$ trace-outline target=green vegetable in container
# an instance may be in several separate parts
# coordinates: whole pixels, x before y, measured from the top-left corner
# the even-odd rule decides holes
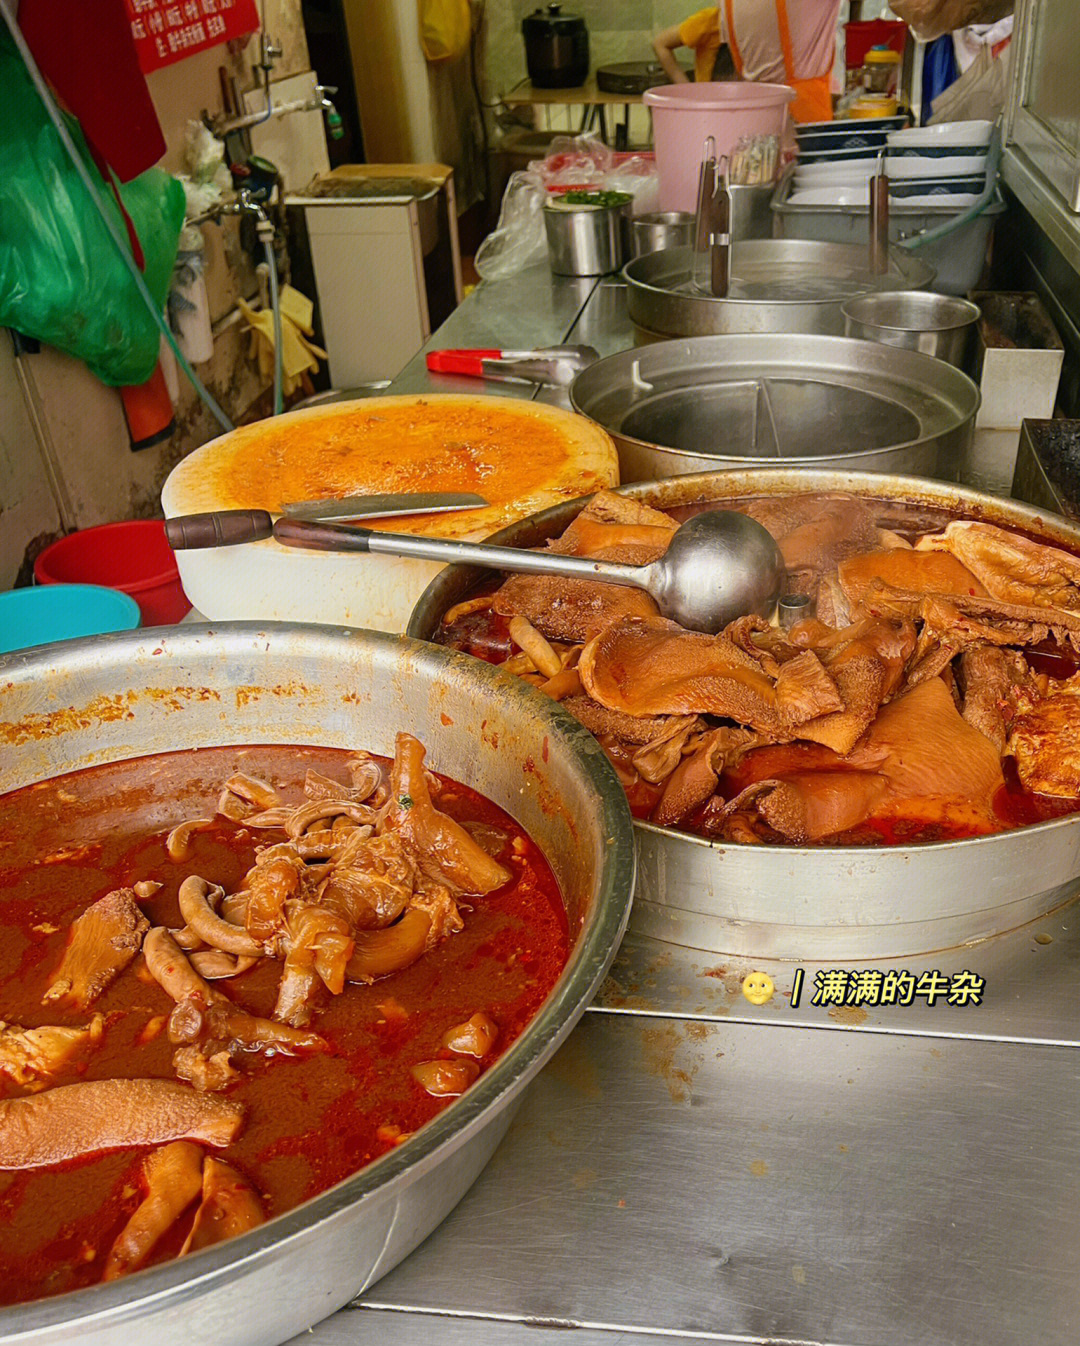
[[[563,194],[558,198],[556,203],[603,208],[614,208],[623,206],[631,202],[633,198],[631,194],[619,191],[581,190],[573,190]]]

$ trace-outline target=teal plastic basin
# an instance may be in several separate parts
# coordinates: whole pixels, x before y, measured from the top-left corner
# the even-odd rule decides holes
[[[133,598],[117,590],[95,585],[60,584],[22,588],[0,593],[0,654],[67,639],[135,629],[140,625],[140,608]]]

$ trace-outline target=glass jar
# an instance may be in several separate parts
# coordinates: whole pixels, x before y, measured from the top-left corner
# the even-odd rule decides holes
[[[902,56],[889,47],[873,47],[866,53],[862,70],[864,87],[868,93],[895,97],[898,91]]]

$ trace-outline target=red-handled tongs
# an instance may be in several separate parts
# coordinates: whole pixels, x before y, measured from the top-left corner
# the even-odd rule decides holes
[[[537,383],[555,386],[568,386],[585,367],[599,358],[599,351],[588,345],[561,345],[546,348],[526,349],[451,349],[428,352],[426,362],[429,372],[490,379],[496,381],[522,383]]]

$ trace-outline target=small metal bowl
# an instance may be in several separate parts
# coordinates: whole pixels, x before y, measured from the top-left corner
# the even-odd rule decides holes
[[[857,297],[842,305],[846,336],[860,338],[929,355],[959,368],[964,367],[974,327],[980,316],[980,308],[971,301],[926,291],[872,293]]]
[[[693,214],[686,212],[670,211],[647,213],[630,217],[625,222],[628,259],[677,247],[694,246],[695,222]]]

